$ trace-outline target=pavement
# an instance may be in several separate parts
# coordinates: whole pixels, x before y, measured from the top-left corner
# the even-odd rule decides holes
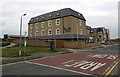
[[[28,77],[31,75],[33,76],[39,75],[37,76],[44,75],[73,75],[73,77],[78,76],[84,77],[88,76],[93,77],[98,77],[102,75],[105,77],[107,77],[109,75],[116,76],[114,77],[118,77],[120,76],[119,69],[120,60],[120,56],[118,52],[118,49],[116,49],[120,46],[116,44],[114,45],[104,45],[101,47],[92,48],[78,49],[73,49],[73,51],[71,52],[75,51],[76,53],[71,53],[65,52],[69,54],[65,54],[61,52],[52,54],[45,53],[47,54],[34,54],[32,55],[34,56],[38,55],[39,56],[41,55],[42,58],[38,58],[30,60],[31,59],[18,62],[10,63],[2,65],[3,70],[2,68],[3,75],[16,75],[22,77],[19,75],[29,75]],[[59,55],[62,54],[64,55]],[[48,56],[49,54],[49,58]]]
[[[70,51],[77,52],[85,52],[94,53],[107,54],[120,55],[119,51],[120,45],[118,44],[114,44],[112,45],[104,45],[93,47],[86,48],[76,49],[69,49]]]
[[[11,44],[3,47],[0,47],[1,48],[7,48],[15,46],[17,44],[12,43]]]
[[[30,56],[25,57],[11,58],[4,58],[0,59],[1,60],[3,61],[0,61],[1,62],[3,63],[1,64],[5,64],[12,63],[22,61],[34,59],[39,58],[51,56],[59,55],[63,54],[72,53],[72,51],[63,51],[65,52],[61,51],[63,52],[59,52],[49,53],[35,53]]]

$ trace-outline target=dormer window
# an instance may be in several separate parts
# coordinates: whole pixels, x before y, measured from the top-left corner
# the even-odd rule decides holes
[[[43,15],[42,19],[46,18],[44,17]]]
[[[36,19],[38,20],[40,18],[37,17]]]
[[[78,15],[79,16],[80,16],[79,12]]]
[[[52,17],[51,13],[49,16],[50,17]]]
[[[58,13],[57,11],[57,16],[60,15],[59,11]]]
[[[33,21],[33,18],[30,20]]]

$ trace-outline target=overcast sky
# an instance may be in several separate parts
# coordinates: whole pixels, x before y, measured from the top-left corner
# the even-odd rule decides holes
[[[15,35],[19,35],[20,18],[22,14],[26,13],[28,14],[24,17],[23,18],[23,29],[22,33],[24,34],[25,30],[26,32],[28,28],[28,23],[31,17],[37,16],[42,14],[57,10],[65,8],[70,8],[79,12],[83,14],[87,21],[87,25],[91,26],[92,27],[105,27],[109,29],[110,30],[111,38],[117,38],[118,36],[118,1],[120,0],[1,0],[0,5],[0,29],[2,29],[0,33],[0,37],[3,37],[4,34]]]

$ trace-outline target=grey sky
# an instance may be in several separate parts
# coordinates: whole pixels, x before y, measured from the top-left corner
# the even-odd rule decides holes
[[[0,23],[1,23],[0,27],[2,30],[2,32],[0,32],[0,37],[3,37],[4,34],[17,35],[19,34],[20,18],[21,15],[25,13],[27,13],[28,14],[24,17],[23,18],[23,33],[22,31],[23,35],[26,30],[27,32],[28,23],[31,17],[32,17],[43,14],[49,12],[57,10],[64,8],[71,8],[83,14],[87,21],[87,25],[91,26],[92,27],[100,27],[102,26],[107,28],[110,29],[111,37],[111,38],[115,38],[118,37],[118,1],[120,0],[3,0],[1,1],[0,10]]]

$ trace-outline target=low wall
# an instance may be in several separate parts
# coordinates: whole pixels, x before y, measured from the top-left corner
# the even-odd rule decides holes
[[[27,45],[34,46],[50,46],[50,43],[45,41],[45,40],[32,39],[28,39],[27,41]]]
[[[84,48],[85,46],[85,42],[83,41],[80,42],[76,41],[64,41],[63,43],[63,47],[66,48]]]
[[[99,42],[93,43],[85,43],[85,41],[71,41],[61,40],[63,41],[61,45],[61,41],[56,42],[57,45],[55,46],[60,45],[59,48],[61,47],[62,48],[84,48],[91,47],[98,46],[101,44]],[[50,43],[45,41],[46,40],[32,39],[27,38],[27,39],[26,43],[27,41],[27,45],[32,46],[50,46]],[[11,41],[14,43],[18,45],[19,45],[20,39],[19,38],[15,38]],[[24,44],[24,38],[22,38],[22,44]]]
[[[116,44],[118,42],[110,41],[106,41],[105,45],[106,44],[107,45]]]
[[[84,48],[97,46],[102,45],[98,42],[94,43],[86,43],[83,41],[64,41],[63,45],[65,49],[66,48]]]
[[[30,46],[50,46],[50,43],[45,41],[46,40],[33,39],[26,39],[26,44]],[[11,41],[14,43],[18,45],[19,45],[20,41],[20,39],[19,38],[15,38]],[[24,44],[24,39],[22,37],[22,44]]]
[[[102,44],[100,42],[96,42],[94,43],[86,43],[85,46],[88,47],[100,46]]]

